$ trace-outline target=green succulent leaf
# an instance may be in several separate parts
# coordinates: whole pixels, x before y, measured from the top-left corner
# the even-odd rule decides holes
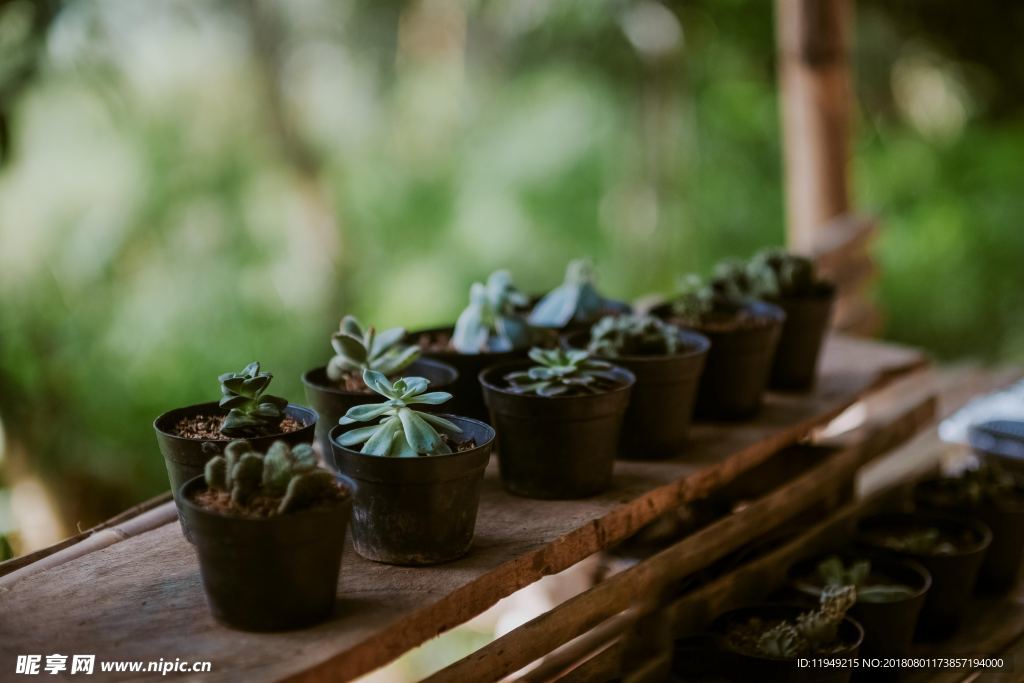
[[[259,436],[277,430],[284,417],[288,401],[283,398],[264,394],[272,379],[271,373],[261,373],[259,362],[251,362],[241,372],[223,374],[219,376],[222,395],[219,405],[230,410],[220,426],[220,433],[230,437]]]

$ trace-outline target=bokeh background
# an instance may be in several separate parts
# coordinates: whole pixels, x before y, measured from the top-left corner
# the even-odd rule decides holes
[[[152,418],[166,409],[217,397],[217,375],[258,359],[275,375],[274,392],[302,400],[299,374],[329,357],[328,335],[347,311],[380,326],[450,323],[465,302],[468,285],[498,267],[510,268],[521,288],[536,292],[557,284],[570,257],[593,255],[606,293],[626,298],[670,289],[680,275],[785,239],[772,6],[767,0],[366,0],[77,0],[3,0],[0,4],[0,421],[0,530],[23,552],[101,520],[166,488],[166,475],[151,431]],[[876,256],[883,270],[874,293],[885,316],[884,336],[927,347],[942,359],[1024,362],[1023,191],[1024,4],[949,0],[859,0],[856,39],[857,132],[852,163],[856,205],[883,220]]]

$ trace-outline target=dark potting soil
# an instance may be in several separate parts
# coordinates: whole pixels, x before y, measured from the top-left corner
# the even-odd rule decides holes
[[[691,327],[699,331],[705,331],[715,333],[723,333],[762,328],[773,324],[777,321],[772,317],[757,315],[747,310],[742,310],[736,313],[725,313],[715,312],[702,316],[699,320],[687,321],[681,320],[676,323],[686,327]]]
[[[457,352],[451,342],[451,334],[447,332],[429,332],[420,334],[417,340],[417,344],[424,353],[435,352],[448,352],[452,353]]]
[[[442,440],[452,451],[457,453],[472,450],[477,447],[475,440],[471,439],[463,440],[457,440],[446,433],[441,432],[440,436]]]
[[[282,497],[256,496],[244,505],[232,504],[230,491],[206,489],[196,493],[193,498],[194,502],[204,509],[221,514],[249,518],[268,518],[276,515]],[[302,510],[313,510],[323,507],[349,495],[349,490],[337,484],[324,493],[320,499]]]
[[[910,528],[897,531],[878,529],[866,532],[865,537],[873,544],[898,552],[930,556],[950,555],[976,546],[979,540],[972,531],[966,530],[961,533],[951,533],[931,527],[919,528]]]
[[[783,619],[763,619],[759,617],[751,617],[745,621],[730,624],[723,638],[723,642],[727,648],[744,655],[774,659],[760,653],[758,645],[761,635],[775,627],[787,621]],[[837,638],[833,642],[821,647],[815,648],[813,652],[801,653],[797,656],[803,656],[807,654],[826,655],[837,653],[847,649],[849,644]]]
[[[360,394],[373,395],[374,393],[365,383],[362,378],[361,373],[357,371],[347,371],[339,382],[334,383],[340,389],[347,392]]]
[[[229,441],[239,437],[229,437],[221,434],[219,430],[225,415],[195,415],[182,418],[174,427],[175,435],[190,439],[214,441]],[[254,436],[264,436],[279,433],[289,433],[302,429],[305,425],[292,417],[286,416],[279,424],[277,428],[272,430],[265,430],[263,434],[258,434]]]

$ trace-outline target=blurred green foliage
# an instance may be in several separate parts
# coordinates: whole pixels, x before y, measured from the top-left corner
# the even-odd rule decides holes
[[[783,241],[783,202],[771,3],[748,0],[655,3],[578,0],[490,2],[244,2],[95,0],[39,3],[53,11],[34,19],[32,2],[5,3],[0,14],[0,43],[21,62],[1,68],[0,128],[10,130],[10,151],[0,175],[0,406],[12,468],[31,466],[56,487],[67,519],[89,524],[167,486],[150,425],[167,408],[218,398],[217,375],[257,358],[274,374],[277,392],[302,402],[299,374],[331,357],[329,337],[344,312],[386,326],[450,323],[465,304],[469,285],[496,268],[509,268],[522,289],[537,293],[556,285],[569,258],[591,254],[597,263],[602,291],[624,298],[670,289],[680,274]],[[859,3],[858,83],[862,106],[854,165],[857,204],[883,216],[878,297],[888,315],[887,336],[930,347],[942,356],[1024,361],[1024,309],[1020,275],[1024,197],[1016,188],[1024,125],[1010,102],[991,97],[1002,74],[943,50],[943,25],[876,0]]]

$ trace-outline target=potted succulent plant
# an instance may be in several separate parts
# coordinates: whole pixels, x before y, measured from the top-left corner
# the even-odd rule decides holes
[[[655,308],[652,313],[682,327],[690,327],[709,338],[711,345],[699,385],[696,410],[697,416],[714,419],[739,419],[751,416],[759,409],[767,383],[785,314],[778,306],[751,298],[745,270],[726,263],[719,266],[714,277],[707,284],[693,274],[683,279],[677,297],[671,302]]]
[[[553,330],[572,331],[586,328],[604,316],[631,312],[631,307],[626,303],[609,299],[600,294],[595,285],[594,265],[591,259],[577,259],[570,262],[567,266],[563,283],[539,299],[528,317],[528,321],[533,327]]]
[[[844,554],[806,560],[796,564],[789,570],[790,584],[796,591],[817,601],[825,590],[845,586],[854,586],[856,590],[856,603],[851,609],[851,615],[866,629],[861,651],[868,656],[902,656],[908,651],[927,592],[931,584],[931,577],[921,565],[911,561],[857,554]]]
[[[786,314],[772,368],[769,385],[773,388],[788,390],[809,390],[814,384],[821,347],[829,324],[836,291],[834,284],[818,277],[812,260],[785,251],[779,248],[762,250],[752,258],[747,267],[754,295],[761,299],[778,305]]]
[[[685,444],[692,418],[699,380],[710,343],[703,335],[682,329],[649,315],[626,314],[619,316],[607,316],[598,321],[589,332],[580,332],[565,336],[570,347],[585,347],[593,356],[611,361],[633,373],[636,378],[625,417],[619,451],[621,457],[646,458],[668,457],[679,454]]]
[[[326,619],[334,609],[343,545],[351,507],[351,491],[337,482],[334,474],[317,466],[316,454],[308,443],[291,448],[284,441],[275,441],[263,455],[248,442],[240,440],[230,442],[223,453],[206,462],[205,473],[185,483],[179,491],[180,511],[191,533],[199,561],[203,585],[213,614],[220,621],[234,628],[257,631],[280,630],[304,627]]]
[[[420,347],[404,342],[405,330],[399,327],[377,332],[373,326],[365,326],[353,316],[349,315],[342,319],[339,330],[332,335],[331,344],[335,353],[327,365],[308,370],[302,377],[307,398],[321,417],[315,435],[325,456],[330,452],[329,431],[346,412],[351,407],[365,402],[374,393],[363,381],[363,371],[372,370],[393,379],[402,375],[425,376],[437,389],[454,385],[458,378],[457,371],[445,363],[436,360],[420,359]]]
[[[977,576],[992,537],[991,531],[984,524],[969,518],[949,515],[917,513],[897,513],[871,516],[858,521],[856,538],[858,545],[874,551],[919,562],[932,576],[932,586],[926,598],[919,620],[919,632],[925,636],[936,637],[947,636],[956,630],[973,591]]]
[[[475,283],[471,286],[468,305],[459,316],[454,327],[431,328],[410,333],[408,342],[418,345],[425,357],[435,359],[454,367],[458,372],[458,379],[452,387],[453,397],[451,411],[476,419],[487,420],[487,413],[478,379],[479,373],[489,365],[524,358],[532,342],[533,332],[525,318],[529,299],[515,287],[507,270],[499,270],[490,275],[485,283]]]
[[[480,378],[493,423],[499,435],[500,445],[498,451],[501,476],[504,487],[514,494],[536,498],[563,499],[586,497],[603,491],[611,485],[614,463],[623,420],[635,378],[629,371],[593,357],[586,351],[575,349],[543,349],[535,347],[529,353],[530,362],[501,364],[483,371]]]
[[[914,488],[914,499],[919,508],[936,511],[945,511],[978,518],[992,530],[992,540],[980,570],[978,588],[990,592],[1004,592],[1013,586],[1018,576],[1024,551],[1024,485],[1019,476],[995,464],[983,464],[977,468],[965,471],[960,476],[935,478],[921,482]]]
[[[406,377],[390,382],[381,372],[364,371],[364,383],[386,400],[381,403],[352,406],[330,432],[335,468],[355,484],[352,536],[356,552],[370,560],[401,565],[424,565],[449,561],[467,553],[472,541],[483,475],[496,433],[487,423],[460,416],[419,412],[418,406],[440,406],[452,397],[447,392],[428,392],[429,380],[421,377]],[[379,419],[376,424],[363,424]]]
[[[222,396],[219,402],[209,402],[171,410],[157,417],[154,423],[158,444],[165,461],[172,490],[175,496],[183,483],[202,473],[207,461],[219,454],[232,439],[245,438],[257,449],[264,450],[278,439],[292,445],[312,442],[318,413],[308,408],[288,403],[286,399],[265,393],[272,380],[272,374],[261,371],[259,362],[249,363],[241,372],[222,374],[219,378]]]
[[[848,681],[852,668],[804,669],[797,666],[797,659],[812,657],[844,659],[857,657],[864,631],[858,623],[845,614],[856,601],[856,589],[852,586],[824,589],[818,609],[809,611],[800,606],[784,604],[750,606],[730,611],[717,618],[711,625],[711,631],[718,635],[723,664],[732,681]]]

